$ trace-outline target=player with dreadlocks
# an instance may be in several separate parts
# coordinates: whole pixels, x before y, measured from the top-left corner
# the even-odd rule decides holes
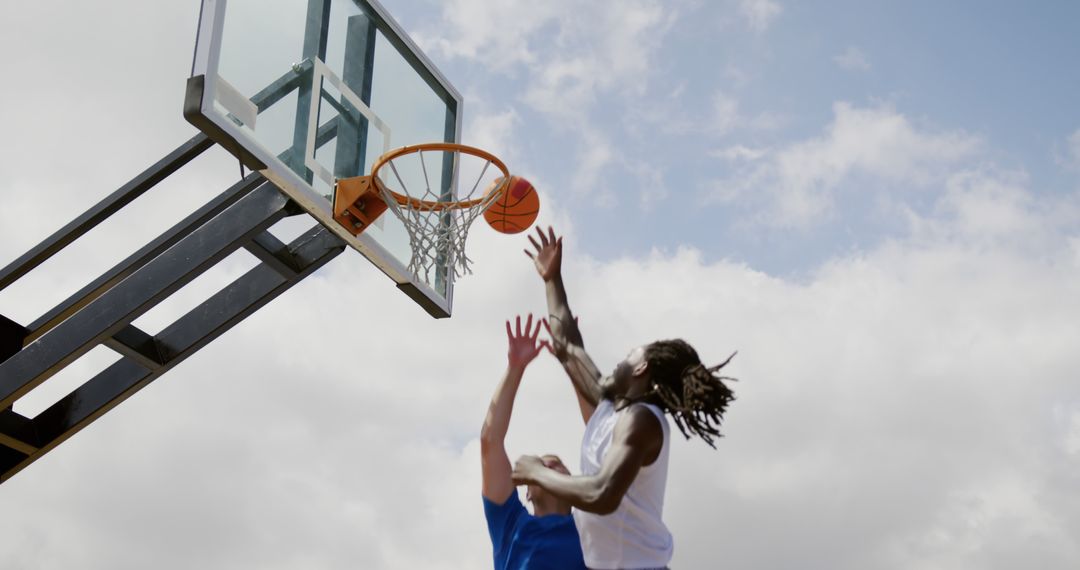
[[[702,363],[696,351],[682,339],[657,341],[631,350],[610,376],[603,376],[585,351],[578,325],[570,311],[561,274],[562,239],[549,227],[547,233],[538,229],[539,241],[530,236],[535,252],[526,250],[545,283],[549,313],[547,324],[553,354],[558,357],[573,384],[586,429],[582,441],[581,476],[572,476],[545,468],[541,458],[526,455],[517,460],[512,475],[515,484],[531,484],[572,504],[586,565],[591,568],[650,569],[667,567],[673,552],[673,539],[661,518],[668,466],[670,430],[666,415],[670,415],[685,437],[698,436],[713,448],[728,404],[735,398],[725,381],[733,379],[717,374],[732,358],[710,368]]]

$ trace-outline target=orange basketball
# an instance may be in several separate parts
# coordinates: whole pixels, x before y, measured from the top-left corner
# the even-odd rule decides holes
[[[484,217],[491,227],[499,232],[509,234],[519,233],[529,228],[537,218],[539,211],[539,197],[532,184],[527,180],[518,176],[510,176],[509,182],[503,192],[490,206],[484,213]],[[491,184],[484,194],[487,195],[499,188],[503,181],[501,176]]]

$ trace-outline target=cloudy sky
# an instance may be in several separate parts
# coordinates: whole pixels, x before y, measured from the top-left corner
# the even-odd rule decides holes
[[[729,370],[740,380],[719,448],[674,438],[665,517],[677,540],[673,568],[957,569],[1074,568],[1080,555],[1080,104],[1079,6],[1070,2],[693,0],[385,1],[388,8],[467,99],[463,141],[491,149],[541,188],[542,220],[566,234],[566,281],[589,347],[602,368],[610,368],[633,346],[661,337],[684,336],[710,361],[740,351]],[[433,321],[356,252],[347,253],[0,487],[0,557],[4,568],[482,568],[491,565],[479,494],[478,428],[505,361],[503,319],[544,308],[542,288],[521,250],[527,243],[480,228],[470,240],[477,273],[458,283],[453,319]],[[8,2],[1,20],[0,263],[7,263],[194,134],[180,114],[198,14],[197,2]],[[27,324],[239,177],[235,160],[217,148],[0,296],[0,314]],[[508,441],[509,454],[556,452],[576,469],[581,427],[570,387],[555,364],[544,358],[527,372]],[[153,333],[256,263],[241,251],[135,323]],[[99,347],[16,404],[16,410],[31,416],[117,358]]]

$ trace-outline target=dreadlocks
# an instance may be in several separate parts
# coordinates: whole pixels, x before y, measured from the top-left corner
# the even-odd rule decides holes
[[[648,399],[670,412],[679,429],[688,440],[693,433],[715,449],[714,438],[722,437],[719,428],[728,404],[735,399],[732,391],[723,381],[734,381],[734,378],[719,375],[715,373],[729,363],[735,354],[720,364],[712,367],[704,366],[694,348],[682,339],[655,341],[645,347],[644,355],[653,387]]]

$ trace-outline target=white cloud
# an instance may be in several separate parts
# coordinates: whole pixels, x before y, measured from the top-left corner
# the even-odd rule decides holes
[[[723,75],[730,83],[733,87],[738,88],[744,87],[751,81],[753,74],[745,69],[741,66],[735,63],[728,63],[725,67]]]
[[[1062,446],[1067,455],[1074,456],[1080,455],[1080,410],[1075,410],[1065,415],[1065,420],[1062,425],[1064,429],[1064,434]]]
[[[883,178],[910,180],[922,182],[931,177],[935,166],[949,163],[971,155],[980,143],[974,137],[958,132],[933,133],[919,130],[904,116],[887,107],[858,108],[848,103],[841,102],[834,105],[834,120],[827,128],[824,136],[791,146],[778,155],[783,178],[793,185],[802,184],[804,180],[831,183],[854,170],[861,170]]]
[[[740,0],[739,5],[739,10],[741,14],[746,20],[751,29],[757,32],[762,32],[768,29],[774,19],[782,13],[783,9],[780,4],[772,0]]]
[[[520,101],[541,113],[577,147],[570,188],[592,192],[595,204],[610,208],[618,202],[618,195],[603,183],[605,170],[614,164],[629,163],[609,141],[613,137],[591,117],[598,105],[609,107],[643,95],[653,74],[656,55],[668,32],[679,17],[679,5],[654,0],[606,1],[582,4],[565,0],[544,3],[510,0],[494,3],[471,0],[457,0],[443,6],[443,20],[439,29],[423,32],[421,43],[448,56],[470,58],[495,71],[512,76],[522,74],[525,80],[514,84]],[[510,28],[501,23],[507,20],[515,22]]]
[[[601,84],[609,79],[597,72],[596,66],[598,61],[577,57],[563,60],[552,61],[537,70],[531,79],[529,87],[523,96],[524,101],[541,112],[569,122],[583,122],[588,110],[594,103]]]
[[[634,165],[629,164],[625,165],[633,174],[637,182],[636,186],[639,190],[639,209],[648,212],[653,211],[657,204],[664,202],[671,197],[671,193],[667,186],[662,168],[647,163]]]
[[[789,118],[781,114],[769,111],[763,111],[755,116],[751,117],[746,120],[746,127],[751,130],[756,131],[776,131],[782,128],[789,122]]]
[[[711,123],[706,128],[716,134],[723,134],[729,131],[739,123],[740,119],[738,105],[738,100],[721,92],[714,94],[713,101],[713,114]]]
[[[485,114],[474,114],[470,115],[465,127],[469,144],[489,151],[501,157],[504,161],[508,161],[520,151],[515,143],[515,131],[521,121],[516,111],[508,109],[501,112]],[[485,108],[482,104],[477,108]]]
[[[600,38],[603,42],[603,51],[600,56],[607,72],[612,73],[624,81],[634,77],[645,77],[653,62],[655,53],[660,46],[664,37],[676,20],[679,13],[670,5],[652,1],[637,0],[630,2],[622,1],[610,4],[605,10]],[[644,89],[644,82],[635,82],[638,89]],[[598,30],[587,30],[594,35]]]
[[[611,97],[627,91],[640,93],[647,83],[655,55],[667,32],[678,17],[678,10],[656,0],[608,1],[582,4],[564,0],[540,3],[518,0],[491,3],[477,0],[456,0],[443,6],[444,21],[438,31],[429,30],[421,34],[422,45],[430,46],[448,56],[474,59],[495,70],[511,73],[525,71],[529,78],[523,91],[523,100],[539,110],[561,120],[581,122],[601,92]]]
[[[855,46],[848,46],[844,53],[833,57],[834,63],[843,69],[855,71],[867,71],[872,68],[864,52]]]
[[[737,162],[744,161],[751,162],[759,159],[767,155],[769,151],[765,148],[752,148],[741,145],[735,145],[724,148],[712,150],[709,155],[720,158],[730,162]]]
[[[1065,156],[1063,162],[1069,168],[1080,170],[1080,128],[1066,138],[1066,145]]]
[[[542,61],[531,67],[530,79],[525,88],[524,100],[532,106],[560,120],[576,125],[587,121],[588,113],[600,98],[619,100],[630,94],[641,94],[648,83],[655,54],[677,16],[677,12],[665,10],[658,2],[640,1],[619,2],[617,6],[600,3],[585,9],[579,6],[560,16],[556,24],[560,28],[563,41],[553,46]]]
[[[662,99],[641,101],[632,106],[629,112],[643,124],[657,130],[665,135],[683,137],[690,135],[703,136],[715,139],[729,137],[736,132],[763,132],[774,131],[784,125],[785,119],[777,114],[766,112],[750,115],[742,112],[740,100],[725,89],[716,90],[708,100],[708,106],[703,111],[687,100],[684,89],[678,88]]]
[[[416,40],[424,49],[431,49],[452,57],[465,57],[479,60],[496,69],[508,70],[514,66],[534,62],[537,58],[537,50],[530,46],[532,34],[555,18],[566,8],[565,3],[516,1],[483,2],[474,0],[453,0],[442,5],[443,29],[451,30],[450,34],[422,31],[413,35]],[[538,51],[545,52],[551,48],[548,44],[541,44]]]
[[[580,195],[584,194],[590,196],[593,203],[602,207],[612,207],[616,202],[616,197],[612,188],[602,176],[609,166],[617,162],[617,152],[602,132],[587,129],[580,132],[583,142],[574,173],[571,179],[573,183],[571,190]]]
[[[1030,239],[1041,233],[1046,220],[1032,211],[1032,198],[1024,188],[1026,177],[1021,174],[990,174],[979,171],[966,171],[952,175],[947,182],[945,192],[938,204],[938,210],[951,218],[948,230],[968,236],[1015,239],[1020,236]]]
[[[833,106],[834,118],[821,136],[778,148],[767,157],[747,166],[733,177],[715,182],[721,198],[743,193],[760,200],[764,189],[765,208],[762,221],[770,225],[800,227],[812,225],[831,212],[837,190],[850,176],[863,175],[881,183],[902,183],[916,187],[945,179],[948,166],[973,155],[980,145],[979,139],[961,132],[932,132],[917,128],[906,117],[887,107],[859,108],[841,101]]]

